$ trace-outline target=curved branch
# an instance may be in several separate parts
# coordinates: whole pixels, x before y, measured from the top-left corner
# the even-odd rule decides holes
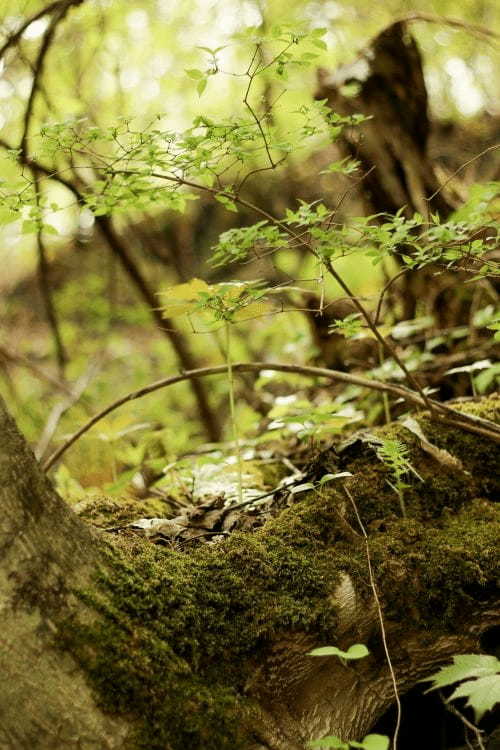
[[[379,381],[330,369],[279,363],[255,362],[251,363],[232,363],[232,372],[258,372],[266,370],[295,373],[315,377],[323,377],[330,380],[352,384],[393,395],[421,408],[426,406],[424,400],[416,393],[405,387]],[[73,444],[95,424],[110,413],[124,404],[179,382],[215,375],[225,374],[229,371],[226,364],[210,367],[200,368],[162,379],[118,399],[110,404],[93,417],[59,447],[42,466],[47,472],[67,450]],[[444,418],[431,411],[431,416],[447,423],[500,442],[500,427],[491,422],[473,416],[455,412],[452,408],[446,407],[447,412],[451,413],[452,417]]]
[[[61,9],[65,14],[70,7],[82,4],[85,0],[56,0],[47,6],[28,18],[13,34],[11,34],[0,48],[0,59],[2,58],[7,50],[18,42],[24,33],[31,24],[47,15],[48,15]]]
[[[434,23],[448,26],[465,31],[480,38],[488,37],[492,39],[499,40],[500,36],[497,32],[483,25],[473,24],[454,17],[441,16],[424,12],[417,11],[410,12],[402,16],[395,21],[410,23],[422,21],[423,22]]]
[[[403,275],[408,272],[409,269],[405,267],[401,270],[386,283],[379,296],[376,310],[374,320],[374,324],[378,327],[380,317],[383,300],[386,293],[393,283]]]
[[[337,273],[330,260],[326,265],[332,276],[340,283],[346,294],[354,303],[381,344],[389,353],[407,376],[408,380],[415,388],[415,392],[400,386],[391,386],[391,388],[401,388],[400,396],[412,403],[416,403],[429,409],[433,418],[489,438],[496,441],[500,441],[500,427],[493,423],[473,415],[457,412],[454,408],[429,398],[408,370],[393,347],[381,335],[371,318],[370,314]],[[221,194],[250,209],[278,226],[290,236],[296,238],[316,256],[314,249],[300,238],[293,230],[277,218],[249,201],[232,194],[169,175],[154,173],[150,176],[161,178],[198,189],[213,194]],[[47,167],[40,167],[43,173],[68,187],[80,202],[81,196],[77,188],[50,171]],[[213,372],[211,368],[201,368],[188,377],[183,379],[194,379],[209,374],[216,374],[220,371]],[[374,388],[373,381],[366,379],[366,387]],[[356,383],[355,376],[347,376],[352,378],[344,382]],[[134,171],[120,170],[123,174],[134,174]],[[322,372],[330,373],[335,372],[330,369]],[[280,365],[279,369],[285,370],[285,365]],[[30,159],[31,165],[36,165],[35,161]],[[346,377],[345,373],[335,373],[339,375]],[[5,145],[1,138],[0,145]],[[385,387],[389,384],[381,384]]]
[[[370,313],[360,300],[358,296],[353,293],[341,274],[337,272],[330,258],[325,259],[320,256],[312,243],[304,238],[284,222],[258,206],[245,199],[226,191],[202,185],[182,177],[167,174],[152,172],[150,176],[193,188],[209,194],[223,196],[249,209],[278,227],[295,240],[322,263],[332,277],[341,287],[345,293],[349,297],[384,350],[386,350],[403,372],[407,380],[420,396],[426,407],[431,411],[436,408],[440,408],[439,403],[428,398],[424,390],[389,341],[381,335],[377,327],[373,322]],[[117,170],[115,174],[140,174],[135,170]]]

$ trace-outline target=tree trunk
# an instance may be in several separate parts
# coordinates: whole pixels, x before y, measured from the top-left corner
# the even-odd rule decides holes
[[[238,516],[234,525],[241,528],[211,544],[199,544],[185,529],[156,545],[127,528],[116,534],[90,529],[53,491],[6,411],[0,405],[0,457],[2,476],[0,585],[3,621],[0,667],[4,679],[0,694],[0,748],[147,748],[151,750],[304,750],[308,741],[332,733],[347,739],[361,739],[395,700],[367,568],[365,543],[342,481],[351,493],[368,533],[370,555],[383,610],[389,648],[401,695],[456,652],[477,650],[481,633],[500,623],[497,595],[499,523],[492,500],[498,495],[500,446],[418,417],[423,433],[442,453],[431,450],[402,425],[394,424],[376,434],[402,439],[409,447],[412,465],[422,479],[405,491],[406,518],[402,518],[399,500],[387,482],[392,476],[363,437],[313,459],[307,474],[313,481],[327,473],[350,471],[353,476],[326,484],[323,490],[291,495],[284,510],[269,513],[269,519],[257,529],[259,516]],[[312,658],[306,652],[319,645],[346,647],[356,642],[367,644],[370,656],[344,666],[336,657]],[[500,398],[492,397],[463,407],[493,419],[500,417]]]
[[[58,648],[59,630],[58,622],[74,609],[76,600],[70,589],[87,584],[99,558],[100,542],[95,532],[84,525],[57,495],[37,465],[34,457],[5,410],[0,398],[0,495],[2,511],[0,522],[0,579],[1,627],[0,672],[2,679],[0,690],[0,747],[4,750],[44,748],[120,748],[128,728],[121,718],[106,715],[97,707],[90,687],[81,670],[69,654]]]
[[[346,129],[339,146],[348,156],[359,160],[364,178],[359,186],[368,214],[380,213],[391,214],[401,211],[410,218],[417,211],[427,220],[436,212],[444,219],[460,204],[438,177],[435,165],[428,152],[428,143],[431,125],[428,109],[428,99],[419,47],[404,22],[396,22],[382,31],[360,52],[356,60],[333,71],[319,69],[317,99],[326,99],[332,109],[344,115],[362,114],[370,118],[359,127]],[[388,304],[393,309],[396,303],[401,309],[401,319],[412,319],[418,314],[435,314],[437,328],[469,323],[470,301],[461,285],[457,295],[458,273],[436,275],[436,267],[405,274],[388,296]],[[434,300],[433,309],[422,310],[422,303],[430,297]],[[411,249],[401,247],[401,252],[411,254]]]
[[[430,124],[427,93],[419,47],[403,22],[397,22],[386,28],[363,49],[353,63],[342,66],[332,73],[321,68],[318,72],[318,90],[315,96],[320,99],[326,98],[332,109],[345,115],[362,114],[371,118],[360,127],[347,130],[343,142],[348,154],[362,163],[363,172],[371,170],[363,182],[363,195],[368,204],[369,211],[394,213],[402,208],[411,217],[416,210],[426,218],[430,211],[437,211],[445,216],[453,209],[450,199],[444,196],[434,166],[427,153]]]

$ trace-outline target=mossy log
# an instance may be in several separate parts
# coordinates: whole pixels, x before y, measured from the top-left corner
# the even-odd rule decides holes
[[[433,449],[398,422],[376,432],[403,440],[410,450],[412,465],[419,476],[405,492],[406,517],[402,519],[399,499],[386,481],[391,478],[369,443],[357,439],[340,452],[328,450],[311,461],[311,472],[349,472],[353,475],[325,485],[321,491],[297,494],[295,502],[255,532],[237,532],[215,544],[159,547],[129,534],[115,537],[87,526],[57,497],[4,409],[0,406],[1,519],[0,572],[4,643],[0,655],[0,748],[147,748],[151,750],[303,750],[309,741],[330,733],[355,740],[365,735],[395,699],[382,644],[381,631],[367,569],[366,546],[343,483],[353,497],[366,530],[375,579],[383,609],[387,640],[401,695],[455,653],[477,651],[481,634],[498,625],[499,518],[494,502],[499,494],[500,445],[432,422],[424,413],[416,418]],[[346,666],[334,657],[312,658],[306,654],[317,645],[335,645],[345,648],[356,642],[368,645],[370,656]],[[490,397],[461,407],[499,422],[500,397]]]

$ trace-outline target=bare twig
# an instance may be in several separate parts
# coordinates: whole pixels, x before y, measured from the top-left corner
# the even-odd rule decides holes
[[[256,75],[260,72],[258,67],[251,73],[251,64],[246,73],[249,79],[248,85],[243,98],[243,103],[248,109],[258,128],[263,141],[266,153],[270,164],[270,168],[273,169],[277,166],[272,157],[267,138],[263,129],[261,120],[256,114],[249,101],[249,94]],[[257,51],[261,51],[259,45],[257,45]]]
[[[465,717],[457,708],[446,700],[441,691],[438,692],[444,705],[445,709],[454,715],[464,724],[465,728],[471,731],[475,736],[479,750],[486,750],[482,738],[482,731]]]
[[[194,368],[196,363],[186,343],[183,335],[171,320],[164,318],[158,306],[158,302],[154,293],[113,226],[109,216],[100,216],[96,218],[96,223],[111,251],[118,259],[122,267],[133,283],[150,310],[151,314],[159,328],[170,341],[182,367],[189,370]],[[217,414],[210,406],[207,395],[202,384],[195,380],[192,384],[193,393],[196,401],[200,417],[210,441],[217,442],[222,434]],[[85,200],[83,194],[73,182],[62,177],[56,172],[34,160],[27,154],[21,154],[19,159],[20,163],[37,171],[67,188],[74,196],[79,205],[85,205]],[[7,149],[12,147],[4,140],[0,138],[0,146]]]
[[[397,750],[398,737],[401,724],[402,711],[396,677],[388,646],[385,624],[380,600],[373,572],[368,536],[361,518],[355,501],[347,486],[344,483],[344,490],[348,497],[351,503],[365,543],[369,579],[377,611],[384,650],[392,682],[397,711],[396,724],[394,731],[392,743],[393,750]]]
[[[500,39],[500,35],[491,29],[482,25],[474,24],[455,18],[445,16],[441,16],[424,12],[417,11],[404,14],[394,22],[402,22],[411,23],[420,21],[450,26],[450,27],[462,30],[480,38],[487,38],[496,40]]]
[[[404,268],[400,271],[387,282],[381,292],[378,301],[374,319],[374,324],[378,326],[380,317],[383,300],[386,293],[393,283],[408,271],[408,268]]]
[[[373,322],[370,313],[360,301],[358,296],[354,295],[340,274],[336,271],[330,258],[323,261],[330,274],[337,282],[348,296],[350,296],[353,303],[365,320],[368,326],[380,344],[382,348],[386,350],[404,373],[408,381],[419,394],[427,407],[431,412],[435,408],[434,403],[428,397],[425,392],[411,372],[409,371],[404,362],[399,356],[394,348],[380,332],[377,326]]]
[[[26,357],[12,352],[0,345],[0,358],[3,358],[7,362],[12,362],[26,368],[32,372],[38,379],[46,381],[56,388],[64,392],[69,395],[70,391],[69,385],[65,382],[44,371]]]
[[[98,368],[98,364],[94,362],[87,370],[75,383],[69,394],[54,405],[45,424],[44,428],[35,449],[35,455],[38,460],[42,459],[46,453],[53,436],[62,417],[80,398],[95,375]]]
[[[42,40],[33,68],[33,75],[31,87],[25,110],[23,130],[20,143],[21,155],[27,156],[27,141],[29,134],[29,129],[36,97],[38,92],[47,54],[48,54],[58,26],[64,19],[70,8],[74,5],[80,4],[83,0],[66,0],[66,2],[59,2],[53,9],[53,16],[43,36]]]
[[[484,155],[496,149],[500,148],[500,144],[495,144],[485,149],[464,163],[450,175],[446,181],[440,185],[440,187],[430,196],[424,199],[429,202],[433,200],[446,186],[450,181],[464,169],[472,163]]]
[[[500,434],[500,428],[489,421],[470,414],[461,414],[451,407],[433,400],[428,397],[414,377],[408,370],[392,345],[380,334],[369,313],[357,296],[353,294],[341,276],[337,272],[329,259],[325,264],[331,274],[344,290],[346,294],[353,302],[380,343],[402,370],[414,388],[416,393],[406,389],[406,400],[412,401],[428,408],[434,418],[439,418],[444,422],[490,438],[498,441]],[[214,195],[221,195],[246,207],[278,227],[314,255],[319,257],[313,245],[305,240],[286,224],[268,212],[251,202],[232,193],[209,187],[200,184],[174,175],[162,173],[152,173],[150,176],[193,188]],[[84,200],[75,185],[50,171],[47,167],[39,166],[42,172],[68,187],[79,201]],[[140,174],[134,170],[117,170],[114,174]],[[205,369],[201,374],[193,375],[186,379],[201,377],[207,373]],[[22,162],[27,164],[36,165],[32,159]],[[5,143],[0,140],[0,146]]]
[[[380,333],[369,312],[350,288],[334,267],[330,258],[323,258],[319,256],[313,244],[305,238],[300,236],[289,226],[267,211],[235,194],[202,185],[178,176],[160,173],[151,173],[152,177],[169,181],[215,195],[223,196],[244,206],[266,219],[297,241],[324,264],[330,274],[341,287],[346,294],[351,300],[362,316],[375,337],[404,373],[408,381],[417,392],[423,400],[427,408],[432,411],[437,402],[431,402],[416,379],[408,369],[393,346]],[[141,174],[135,170],[119,170],[115,174]]]

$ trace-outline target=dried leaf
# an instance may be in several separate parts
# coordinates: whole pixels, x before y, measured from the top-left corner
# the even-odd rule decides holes
[[[433,444],[426,438],[420,425],[413,417],[408,417],[402,421],[402,425],[415,435],[419,440],[422,450],[430,455],[442,465],[450,469],[456,470],[465,471],[461,461],[446,450],[438,447]]]

